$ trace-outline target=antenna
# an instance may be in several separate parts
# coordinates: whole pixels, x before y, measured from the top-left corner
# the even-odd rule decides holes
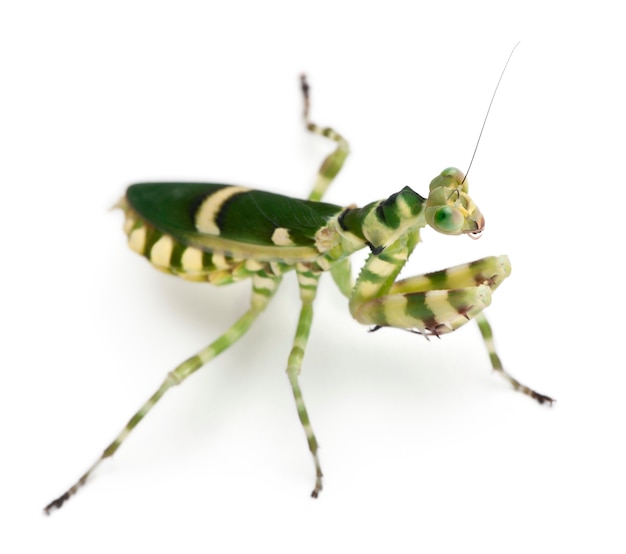
[[[484,119],[472,156],[464,178],[461,184],[464,183],[470,170],[480,142],[486,123],[488,117],[497,92],[504,74],[512,56],[518,46],[521,43],[518,41],[513,48],[510,53],[504,66],[497,83],[492,96]]]

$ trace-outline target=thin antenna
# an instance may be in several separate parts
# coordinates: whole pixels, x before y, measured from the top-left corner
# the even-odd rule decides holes
[[[477,140],[476,145],[474,150],[467,170],[464,178],[461,184],[464,183],[470,170],[480,142],[486,123],[488,117],[497,92],[504,74],[512,56],[514,52],[520,43],[519,40],[511,51],[508,57],[504,67],[501,73],[492,96]]]

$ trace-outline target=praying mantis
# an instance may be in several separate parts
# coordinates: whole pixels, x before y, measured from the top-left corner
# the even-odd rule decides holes
[[[317,498],[323,487],[318,445],[300,385],[299,378],[313,321],[313,307],[321,275],[328,271],[346,299],[353,318],[374,330],[384,327],[402,328],[429,338],[443,336],[474,320],[478,324],[492,367],[517,390],[544,404],[551,404],[554,400],[520,383],[504,369],[494,345],[492,329],[483,311],[491,304],[493,294],[512,271],[508,256],[491,256],[438,271],[397,280],[399,274],[420,240],[420,230],[427,226],[445,235],[465,235],[477,239],[485,227],[485,219],[469,194],[468,183],[462,170],[448,167],[433,179],[425,197],[408,187],[361,207],[322,203],[325,192],[341,170],[349,153],[348,141],[334,129],[317,125],[310,118],[310,88],[304,75],[301,80],[306,130],[334,142],[334,149],[322,163],[310,195],[304,200],[244,187],[210,183],[154,182],[131,185],[117,206],[125,215],[124,229],[131,249],[145,258],[160,271],[191,281],[221,286],[249,279],[252,290],[249,308],[215,340],[169,372],[160,387],[149,397],[95,462],[70,489],[45,507],[46,514],[62,506],[89,478],[104,459],[111,457],[169,389],[178,385],[241,338],[268,306],[286,273],[295,272],[299,288],[300,303],[299,316],[286,371],[314,465],[314,485],[311,495]],[[364,248],[370,252],[355,281],[352,276],[350,255]]]

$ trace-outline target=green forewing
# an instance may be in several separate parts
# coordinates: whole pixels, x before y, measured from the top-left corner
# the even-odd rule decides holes
[[[224,201],[215,214],[215,222],[220,231],[218,237],[244,243],[275,247],[272,237],[277,228],[289,229],[289,237],[295,246],[312,246],[315,241],[315,233],[326,224],[329,218],[338,214],[342,208],[331,204],[301,200],[257,190],[250,190],[233,196]],[[176,237],[201,233],[196,229],[195,218],[198,209],[208,197],[229,186],[209,183],[143,183],[130,186],[126,194],[129,204],[141,217],[161,231]]]

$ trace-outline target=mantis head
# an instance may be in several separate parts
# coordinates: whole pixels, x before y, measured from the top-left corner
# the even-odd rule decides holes
[[[439,232],[448,235],[466,234],[475,239],[479,238],[485,224],[483,216],[468,194],[468,185],[463,172],[455,168],[447,168],[430,183],[430,189],[425,212],[426,223]]]

